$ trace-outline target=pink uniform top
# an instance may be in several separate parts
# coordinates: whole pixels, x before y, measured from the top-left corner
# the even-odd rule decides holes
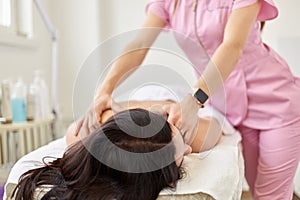
[[[222,106],[223,102],[218,101],[218,92],[210,98],[213,106],[225,114],[229,121],[235,126],[242,125],[259,129],[267,129],[285,126],[294,122],[300,119],[300,80],[293,76],[286,62],[268,46],[262,42],[259,24],[259,21],[269,20],[277,17],[278,11],[272,0],[262,0],[261,8],[257,18],[257,22],[253,26],[246,43],[243,52],[235,69],[224,83],[225,93],[226,107]],[[179,0],[176,10],[174,12],[174,0],[151,0],[146,9],[152,12],[166,22],[165,28],[181,34],[174,34],[179,45],[185,53],[188,58],[196,68],[195,70],[198,77],[199,77],[207,63],[207,59],[203,58],[198,44],[198,49],[193,44],[196,40],[194,28],[194,15],[193,8],[194,0]],[[211,56],[222,42],[225,26],[229,16],[232,11],[255,3],[258,0],[198,0],[197,17],[198,34],[206,52]]]

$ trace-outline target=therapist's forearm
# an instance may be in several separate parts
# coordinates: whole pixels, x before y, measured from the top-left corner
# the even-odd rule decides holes
[[[135,42],[131,42],[126,48],[121,56],[116,61],[113,65],[98,91],[99,93],[103,94],[107,94],[111,95],[114,89],[121,83],[136,69],[140,66],[144,59],[149,49],[150,48],[145,48],[140,45],[141,44]]]
[[[220,87],[234,69],[242,53],[243,45],[236,44],[230,43],[224,43],[222,44],[221,44],[212,57],[211,60],[204,71],[202,75],[196,83],[194,88],[201,88],[204,92],[210,96]]]

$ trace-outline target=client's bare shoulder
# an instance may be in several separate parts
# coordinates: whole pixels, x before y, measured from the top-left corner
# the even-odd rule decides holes
[[[222,135],[222,130],[221,126],[218,121],[218,120],[213,117],[209,117],[201,118],[199,116],[198,126],[196,132],[195,137],[191,145],[192,149],[192,152],[197,153],[208,150],[216,146],[220,139]]]
[[[119,103],[120,108],[125,109],[123,110],[127,109],[142,108],[150,111],[153,106],[162,106],[172,102],[166,101],[129,101],[127,102],[123,102]],[[77,131],[78,123],[76,122],[72,122],[74,123],[70,124],[67,130],[66,135],[66,141],[68,146],[80,140],[80,135],[76,136],[75,135],[76,129]],[[107,110],[105,111],[104,111],[101,117],[101,124],[105,123],[114,113],[112,110]]]
[[[221,127],[217,120],[211,116],[206,118],[199,118],[198,128],[196,131],[195,137],[191,145],[193,152],[199,152],[207,150],[213,148],[218,142],[222,134]],[[119,104],[121,108],[125,109],[142,108],[148,110],[153,110],[158,109],[163,106],[173,102],[167,101],[129,101],[127,102],[123,102]],[[67,144],[70,145],[76,141],[80,140],[80,136],[75,136],[75,132],[77,128],[77,125],[74,121],[67,130],[66,136]],[[101,119],[101,123],[105,122],[114,114],[112,110],[106,110],[102,115]]]

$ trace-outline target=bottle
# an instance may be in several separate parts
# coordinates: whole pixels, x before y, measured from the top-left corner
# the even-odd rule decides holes
[[[0,118],[2,118],[2,90],[0,90]],[[1,82],[0,85],[1,87]],[[0,122],[1,122],[1,121],[0,120]]]
[[[43,76],[42,72],[39,70],[35,70],[34,73],[33,87],[37,90],[36,93],[36,107],[37,105],[36,111],[36,115],[35,119],[47,119],[51,118],[51,114],[49,100],[49,90]]]
[[[26,106],[26,86],[20,77],[18,79],[13,88],[12,96],[11,100],[12,104],[12,110],[13,122],[25,122],[27,121]]]
[[[0,123],[4,122],[5,120],[2,116],[2,90],[0,90]],[[1,82],[0,85],[1,87]]]
[[[10,86],[10,82],[8,80],[4,80],[1,85],[2,95],[2,103],[1,107],[2,113],[2,117],[3,117],[5,121],[3,123],[5,124],[12,123],[12,112],[11,99]]]
[[[27,116],[27,121],[33,121],[35,118],[37,106],[37,101],[36,97],[37,95],[37,88],[32,84],[30,84],[27,94],[26,99]]]

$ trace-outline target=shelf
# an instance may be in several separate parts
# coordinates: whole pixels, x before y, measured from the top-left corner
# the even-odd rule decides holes
[[[32,121],[21,123],[2,124],[0,124],[0,131],[5,130],[16,130],[30,128],[41,125],[46,124],[52,123],[54,122],[54,118],[50,119],[36,121]]]

